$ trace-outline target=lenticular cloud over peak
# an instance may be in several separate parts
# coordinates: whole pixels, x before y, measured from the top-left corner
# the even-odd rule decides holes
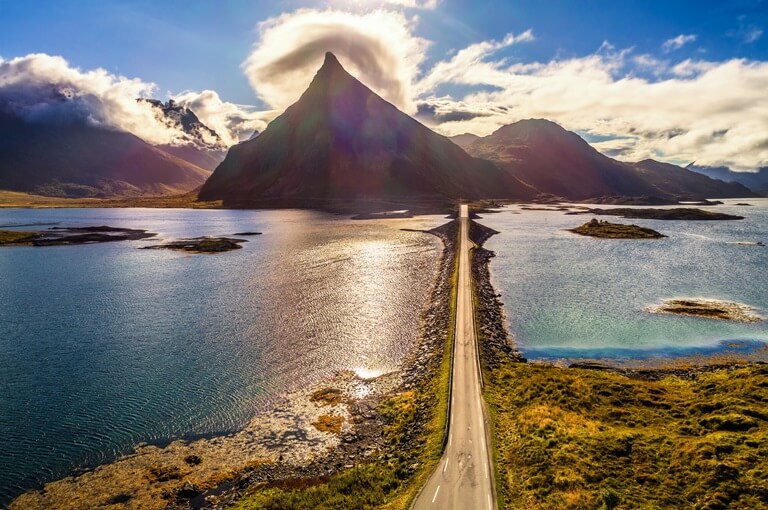
[[[353,75],[358,76],[373,90],[406,112],[415,114],[414,85],[428,42],[412,34],[412,22],[401,13],[381,10],[362,15],[332,10],[323,11],[303,9],[267,20],[259,25],[259,38],[243,67],[247,77],[259,97],[272,108],[283,109],[296,101],[305,89],[320,66],[327,51],[333,52]]]

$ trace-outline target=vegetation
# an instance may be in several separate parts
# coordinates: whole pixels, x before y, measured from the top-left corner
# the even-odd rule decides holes
[[[342,426],[345,420],[343,416],[333,415],[321,415],[316,422],[311,423],[317,430],[338,435],[341,431]]]
[[[454,333],[451,320],[441,362],[437,369],[418,389],[399,393],[382,403],[379,410],[386,422],[384,433],[385,445],[379,455],[367,462],[360,464],[324,479],[285,480],[280,482],[258,485],[234,505],[235,510],[305,509],[312,510],[385,508],[389,510],[408,509],[441,458],[447,416],[451,353]],[[456,258],[451,278],[450,310],[455,310],[457,275]],[[321,390],[312,397],[321,402],[334,398],[330,391]]]
[[[20,231],[16,231],[0,230],[0,245],[7,244],[17,244],[21,243],[30,242],[39,236],[38,232]]]
[[[545,509],[618,508],[654,508],[745,509],[764,508],[768,499],[768,366],[758,365],[699,373],[696,377],[683,377],[685,371],[655,381],[632,379],[614,372],[546,367],[507,362],[486,375],[486,394],[494,423],[499,498],[509,508]]]
[[[581,235],[601,238],[618,239],[655,239],[667,237],[652,229],[634,225],[616,224],[592,219],[592,220],[578,227],[568,230]]]

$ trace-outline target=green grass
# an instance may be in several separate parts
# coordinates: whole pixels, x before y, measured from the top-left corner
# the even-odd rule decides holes
[[[380,410],[385,419],[385,445],[380,456],[332,476],[326,480],[292,480],[272,485],[264,484],[251,489],[249,494],[237,502],[233,508],[239,510],[278,510],[295,509],[300,510],[361,509],[384,508],[390,510],[403,510],[409,507],[441,458],[444,432],[448,403],[448,391],[450,376],[450,355],[453,343],[454,325],[451,319],[442,362],[431,378],[418,390],[402,392],[383,402]],[[456,309],[457,257],[451,278],[451,311]],[[426,413],[426,418],[420,417],[419,413]]]
[[[20,231],[16,231],[0,230],[0,245],[5,244],[9,244],[23,242],[26,240],[31,240],[38,236],[37,232]]]
[[[494,424],[499,500],[506,502],[507,508],[546,509],[616,508],[629,509],[686,508],[709,509],[752,509],[768,507],[768,366],[760,365],[701,374],[696,381],[670,376],[656,382],[630,379],[616,373],[507,363],[486,376],[486,394]]]

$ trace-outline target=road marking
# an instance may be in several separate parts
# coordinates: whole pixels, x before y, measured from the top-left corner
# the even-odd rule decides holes
[[[488,479],[488,467],[487,463],[484,464],[485,472],[485,478]]]
[[[490,509],[494,508],[492,506],[491,496],[492,495],[488,494],[488,503],[489,509]]]
[[[447,458],[444,465],[443,472],[444,474],[446,470],[449,462],[450,458]]]
[[[439,484],[438,486],[432,500],[432,504],[434,504],[440,488]]]

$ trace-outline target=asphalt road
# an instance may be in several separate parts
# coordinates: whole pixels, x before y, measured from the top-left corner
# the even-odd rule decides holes
[[[481,389],[474,322],[473,303],[469,250],[472,244],[468,236],[469,221],[467,205],[460,205],[461,233],[459,251],[458,285],[451,413],[449,439],[442,459],[414,503],[413,509],[468,509],[475,510],[496,508],[496,502],[490,453],[488,445],[486,421]]]

